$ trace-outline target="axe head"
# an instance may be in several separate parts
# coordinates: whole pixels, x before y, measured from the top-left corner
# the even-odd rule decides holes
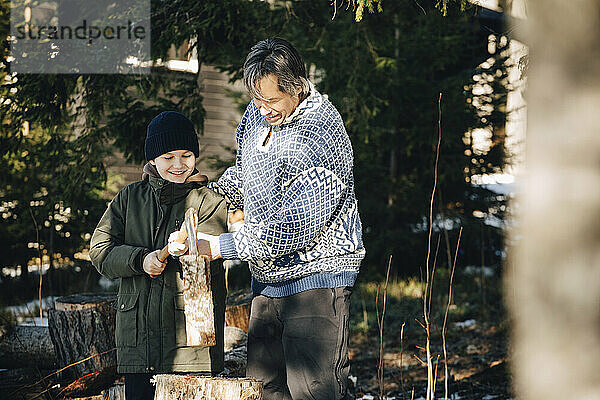
[[[198,256],[198,250],[196,236],[198,222],[196,209],[192,207],[186,211],[184,224],[187,236],[188,247],[189,251],[189,255]]]

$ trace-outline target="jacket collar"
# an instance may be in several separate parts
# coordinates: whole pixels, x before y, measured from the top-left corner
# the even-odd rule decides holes
[[[176,183],[165,180],[159,174],[155,166],[148,162],[143,168],[142,180],[148,180],[151,187],[159,200],[160,204],[171,205],[180,201],[188,195],[191,190],[207,185],[208,179],[206,175],[202,175],[196,168],[191,176],[183,183]]]

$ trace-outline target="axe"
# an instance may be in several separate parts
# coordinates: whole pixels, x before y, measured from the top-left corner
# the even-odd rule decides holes
[[[187,242],[188,246],[188,254],[192,256],[198,256],[207,257],[206,262],[210,262],[207,256],[210,252],[210,243],[205,240],[195,240],[196,236],[198,221],[196,210],[192,207],[186,211],[184,221],[175,241],[181,243]],[[159,261],[164,262],[169,254],[168,249],[168,245],[164,246],[158,254]]]

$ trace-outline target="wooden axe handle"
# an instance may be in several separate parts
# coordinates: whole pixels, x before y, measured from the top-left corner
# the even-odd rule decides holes
[[[158,259],[161,263],[165,261],[169,255],[168,249],[168,245],[166,245],[160,250],[157,256]],[[151,278],[156,278],[160,275],[150,275]]]
[[[160,251],[157,256],[159,261],[164,262],[169,255],[168,249],[168,245],[165,245]]]

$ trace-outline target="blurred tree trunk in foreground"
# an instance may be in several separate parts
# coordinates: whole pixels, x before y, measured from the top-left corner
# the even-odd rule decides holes
[[[600,57],[600,2],[596,0],[563,1],[559,0],[533,0],[528,2],[531,55],[531,68],[529,72],[529,123],[527,143],[527,176],[523,183],[518,222],[520,237],[512,260],[513,264],[507,296],[515,321],[513,354],[517,397],[524,399],[600,399],[600,384],[597,367],[600,356]]]

